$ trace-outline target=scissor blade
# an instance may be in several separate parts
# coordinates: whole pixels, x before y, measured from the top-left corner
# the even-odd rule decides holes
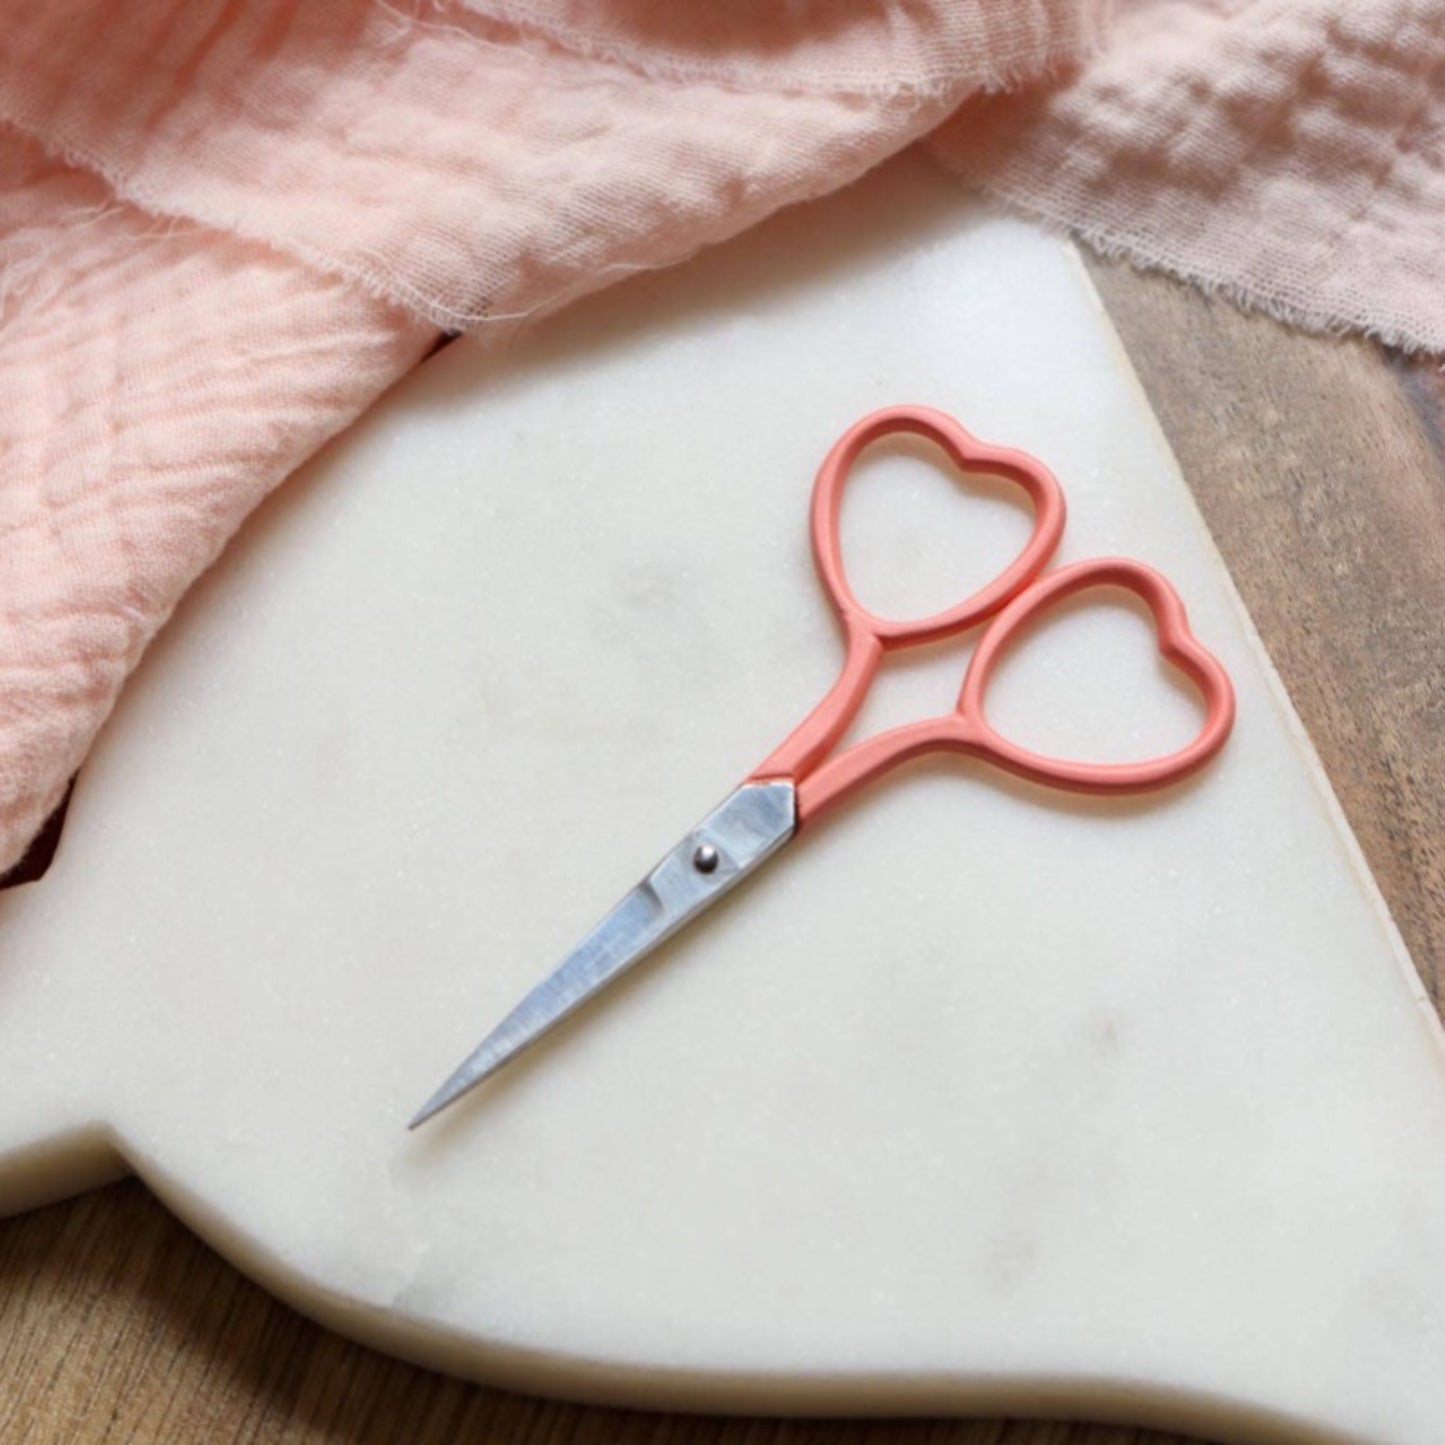
[[[414,1129],[502,1067],[658,945],[742,881],[791,837],[796,827],[795,788],[787,781],[744,784],[681,840],[640,884],[628,893],[552,974],[531,990],[463,1062],[410,1121]]]

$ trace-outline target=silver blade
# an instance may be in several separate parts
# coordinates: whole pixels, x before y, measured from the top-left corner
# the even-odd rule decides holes
[[[745,783],[681,840],[646,878],[625,897],[552,974],[535,987],[472,1052],[409,1122],[413,1129],[490,1076],[667,938],[738,884],[790,838],[796,827],[795,795],[791,782]]]

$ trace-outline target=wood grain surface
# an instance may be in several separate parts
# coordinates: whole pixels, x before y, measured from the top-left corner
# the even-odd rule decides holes
[[[1445,990],[1445,383],[1433,366],[1395,359],[1366,342],[1304,338],[1168,281],[1096,262],[1093,274],[1257,626],[1310,733],[1438,1008]],[[563,1405],[463,1384],[380,1356],[318,1328],[251,1285],[166,1214],[138,1183],[126,1183],[0,1224],[0,1445],[58,1442],[487,1442],[552,1445],[1048,1445],[1187,1445],[1184,1437],[1106,1425],[1016,1421],[782,1421],[643,1414]]]

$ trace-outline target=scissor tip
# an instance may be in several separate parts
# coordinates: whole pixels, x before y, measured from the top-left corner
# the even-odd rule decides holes
[[[413,1131],[443,1110],[466,1090],[452,1087],[452,1080],[446,1085],[429,1099],[407,1124],[408,1131]]]
[[[414,1130],[469,1092],[498,1068],[510,1055],[497,1056],[488,1049],[489,1039],[463,1062],[442,1084],[413,1117],[407,1126],[409,1131]]]

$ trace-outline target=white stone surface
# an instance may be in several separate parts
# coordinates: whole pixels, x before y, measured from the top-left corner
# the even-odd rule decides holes
[[[43,883],[0,896],[0,1207],[17,1209],[129,1167],[240,1267],[336,1328],[461,1373],[582,1396],[739,1409],[1079,1411],[1232,1433],[1419,1443],[1445,1439],[1445,1052],[1406,959],[1077,259],[1057,240],[981,207],[911,160],[673,272],[634,278],[489,356],[463,342],[433,360],[266,508],[160,639],[82,776],[57,862]],[[1174,793],[1129,803],[1061,798],[956,760],[919,764],[871,789],[537,1051],[417,1136],[403,1122],[485,1030],[640,873],[777,742],[831,680],[840,648],[806,551],[806,509],[814,469],[834,436],[863,411],[901,399],[940,405],[986,439],[1034,450],[1060,475],[1072,508],[1062,560],[1124,551],[1165,569],[1239,685],[1238,730],[1218,764]],[[1142,613],[1108,604],[1073,607],[1001,673],[992,713],[1032,743],[1126,757],[1187,736],[1197,709],[1155,660]],[[922,610],[991,574],[1028,526],[1002,486],[963,491],[905,449],[880,448],[861,468],[845,526],[863,597]],[[950,704],[962,657],[949,649],[890,672],[863,726]]]

